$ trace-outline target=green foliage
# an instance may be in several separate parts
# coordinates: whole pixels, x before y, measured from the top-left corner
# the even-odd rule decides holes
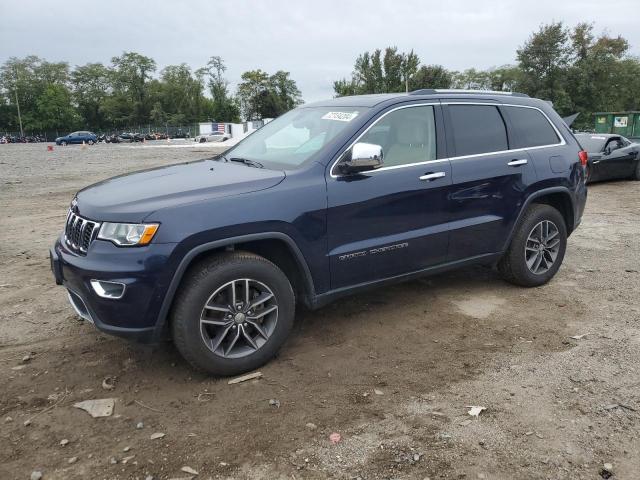
[[[224,62],[220,56],[212,56],[204,69],[199,70],[201,77],[208,76],[208,84],[213,101],[211,112],[212,119],[219,122],[238,122],[240,119],[240,109],[237,100],[230,96],[228,90],[228,82],[224,76],[226,69]]]
[[[259,69],[242,73],[242,81],[238,87],[238,97],[243,115],[247,119],[274,118],[302,103],[301,94],[294,80],[289,77],[289,72],[279,71],[270,76],[265,72]]]
[[[414,53],[399,53],[395,47],[387,47],[383,53],[379,49],[359,55],[355,61],[351,79],[336,80],[333,85],[336,96],[394,92],[433,88],[452,88],[509,91],[518,91],[553,102],[555,108],[563,115],[581,112],[576,126],[591,126],[593,112],[640,109],[640,59],[626,55],[629,49],[628,41],[620,36],[612,37],[605,33],[596,38],[591,24],[581,23],[570,29],[565,27],[561,21],[540,26],[516,52],[518,63],[485,70],[468,69],[460,72],[450,71],[439,65],[422,65]]]
[[[399,53],[397,47],[387,47],[383,52],[377,48],[373,53],[365,52],[356,59],[351,79],[344,79],[334,82],[334,90],[337,96],[353,95],[375,93],[390,93],[407,91],[417,72],[420,61],[417,55],[412,51],[408,53]]]
[[[280,71],[271,76],[264,73],[246,72],[237,96],[230,94],[225,74],[226,66],[220,57],[212,57],[205,67],[193,71],[185,64],[167,66],[156,76],[156,64],[153,59],[135,52],[126,52],[113,58],[110,65],[91,63],[70,69],[66,62],[51,63],[34,56],[8,59],[0,68],[0,131],[18,131],[16,95],[19,101],[25,132],[56,131],[62,132],[82,128],[93,130],[116,130],[132,125],[161,124],[182,125],[204,121],[239,122],[242,102],[244,112],[251,118],[278,116],[301,103],[301,94],[288,72]],[[208,89],[211,99],[204,94]]]

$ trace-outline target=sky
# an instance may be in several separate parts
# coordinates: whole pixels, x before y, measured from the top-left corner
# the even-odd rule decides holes
[[[640,55],[640,31],[638,27],[637,0],[553,0],[501,1],[458,0],[454,1],[306,0],[228,0],[150,1],[138,0],[98,2],[68,0],[56,1],[20,0],[20,8],[16,8],[15,0],[0,0],[1,13],[0,28],[0,63],[13,56],[19,57],[34,54],[51,61],[68,61],[72,66],[93,62],[109,63],[111,58],[125,51],[135,51],[153,58],[160,69],[167,65],[185,63],[195,69],[203,66],[213,54],[222,57],[227,65],[227,76],[233,92],[242,72],[258,68],[270,73],[280,70],[290,71],[307,102],[333,97],[333,80],[350,76],[355,58],[362,52],[396,45],[400,51],[415,51],[423,64],[440,64],[449,69],[462,70],[469,68],[485,69],[515,62],[515,52],[541,24],[559,20],[570,26],[583,21],[594,23],[595,31],[624,36],[631,44],[630,54]]]

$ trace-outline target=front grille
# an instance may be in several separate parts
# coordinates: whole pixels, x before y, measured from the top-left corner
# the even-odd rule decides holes
[[[94,239],[98,232],[100,224],[83,218],[70,210],[67,219],[65,227],[65,240],[67,245],[72,249],[82,254],[86,254],[90,244]]]

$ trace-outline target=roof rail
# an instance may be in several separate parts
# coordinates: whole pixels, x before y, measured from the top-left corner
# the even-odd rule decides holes
[[[530,97],[526,94],[516,92],[500,91],[479,90],[463,89],[421,89],[410,92],[410,95],[424,95],[447,94],[466,94],[489,95],[501,95],[517,97]]]

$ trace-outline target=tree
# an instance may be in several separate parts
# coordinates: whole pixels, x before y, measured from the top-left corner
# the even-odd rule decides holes
[[[251,120],[260,118],[260,102],[268,88],[269,75],[263,71],[258,69],[245,72],[241,75],[242,82],[238,86],[238,95],[244,119]]]
[[[278,71],[269,78],[268,88],[277,100],[279,108],[277,114],[271,117],[272,118],[292,109],[303,103],[301,93],[297,86],[296,82],[290,78],[290,72]],[[267,115],[263,115],[263,118],[269,118]]]
[[[517,52],[518,65],[522,73],[520,85],[524,92],[536,97],[551,100],[556,108],[565,113],[570,108],[570,101],[566,89],[566,72],[571,60],[571,49],[568,43],[569,33],[562,22],[554,22],[540,27]]]
[[[106,120],[100,108],[110,91],[111,86],[109,69],[100,63],[90,63],[83,66],[77,66],[71,75],[71,80],[73,87],[73,93],[72,97],[78,107],[78,112],[82,116],[84,127],[91,128],[96,128],[100,129],[106,126]]]
[[[417,72],[420,61],[418,57],[414,52],[404,53],[398,52],[397,47],[386,47],[384,53],[378,48],[371,53],[365,52],[357,57],[351,79],[344,79],[334,82],[334,91],[337,96],[379,93],[388,93],[408,91],[413,79]]]
[[[291,79],[289,72],[279,71],[270,76],[265,72],[260,69],[246,72],[241,75],[242,81],[238,87],[238,96],[244,117],[248,120],[263,118],[274,118],[297,106],[302,103],[300,91],[297,86],[295,81]]]
[[[132,108],[127,122],[134,123],[144,123],[148,117],[151,107],[150,103],[147,98],[148,82],[152,74],[156,69],[156,63],[152,58],[144,56],[135,52],[125,52],[120,56],[112,58],[113,70],[112,78],[114,90],[116,95],[129,99],[132,103]]]
[[[213,99],[212,111],[211,113],[214,120],[222,122],[239,122],[240,110],[236,101],[228,94],[228,82],[224,75],[226,67],[222,58],[218,56],[212,56],[204,69],[200,70],[200,75],[209,77],[208,85]]]
[[[30,112],[27,117],[31,128],[43,131],[50,130],[63,130],[68,128],[72,129],[80,124],[81,119],[78,113],[71,105],[71,95],[68,89],[62,85],[58,84],[52,84],[47,86],[39,97],[36,103],[36,110],[34,113]]]
[[[446,89],[451,88],[453,80],[453,74],[440,65],[422,65],[410,79],[409,90],[426,89]]]

